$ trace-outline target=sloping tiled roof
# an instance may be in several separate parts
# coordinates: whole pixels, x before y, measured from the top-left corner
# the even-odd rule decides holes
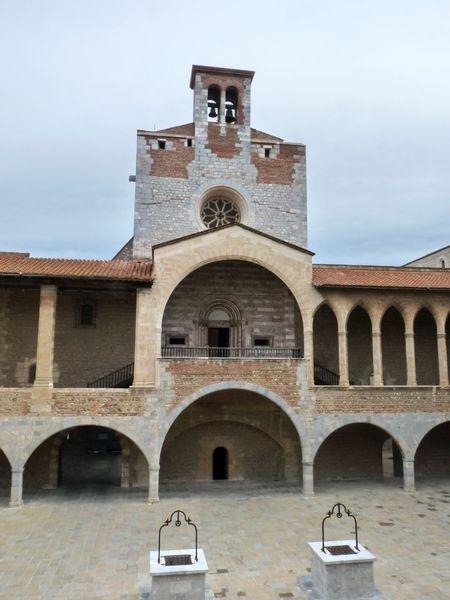
[[[28,254],[18,253],[0,252],[0,276],[15,276],[61,278],[74,278],[130,281],[141,282],[150,281],[151,276],[152,264],[150,260],[100,260],[37,258],[30,258]]]
[[[194,122],[154,131],[138,130],[138,133],[146,135],[153,135],[157,136],[162,135],[168,135],[192,137],[195,135],[195,127]],[[266,141],[269,143],[283,142],[282,138],[269,134],[253,128],[251,128],[251,138],[262,142]]]
[[[317,287],[346,287],[369,288],[399,288],[422,289],[450,289],[450,269],[437,269],[393,267],[373,267],[338,265],[313,265],[313,285]]]

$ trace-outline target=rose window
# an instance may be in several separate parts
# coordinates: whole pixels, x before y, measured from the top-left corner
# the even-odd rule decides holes
[[[235,223],[240,221],[240,212],[236,205],[228,199],[220,197],[212,198],[206,201],[203,206],[201,212],[201,217],[204,224],[209,228],[213,228],[230,224]]]

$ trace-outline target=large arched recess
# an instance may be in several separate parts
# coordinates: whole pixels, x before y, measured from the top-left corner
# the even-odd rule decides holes
[[[450,421],[447,421],[432,428],[422,439],[416,450],[415,459],[415,473],[416,481],[425,480],[429,478],[443,478],[450,479]]]
[[[226,261],[242,261],[256,264],[270,271],[284,283],[293,295],[304,318],[306,313],[310,314],[311,298],[312,265],[311,260],[312,252],[259,233],[241,224],[231,225],[188,236],[177,241],[154,246],[154,258],[153,275],[155,282],[152,288],[152,312],[157,330],[161,330],[163,314],[167,303],[174,290],[190,273],[210,263]]]
[[[246,348],[257,347],[260,352],[270,352],[270,348],[285,349],[297,349],[295,356],[303,356],[303,324],[301,312],[292,293],[280,278],[267,269],[252,262],[237,260],[226,260],[209,263],[194,270],[181,281],[174,290],[165,307],[162,325],[161,346],[171,346],[173,343],[189,347],[231,347]]]
[[[228,469],[227,478],[231,480],[268,482],[279,481],[300,481],[301,477],[302,454],[300,440],[297,429],[287,414],[276,404],[268,398],[249,390],[233,388],[229,388],[210,392],[187,405],[172,421],[164,440],[160,456],[160,480],[162,484],[172,481],[210,481],[214,479],[213,466],[214,451],[221,447],[226,451],[228,458]]]
[[[0,448],[0,505],[7,503],[9,499],[11,483],[11,466],[9,461],[7,457],[4,452]]]
[[[121,487],[148,487],[148,463],[143,453],[131,439],[114,429],[97,425],[78,425],[61,430],[50,436],[37,446],[27,459],[24,469],[24,493],[44,488],[49,489],[65,486],[80,490]]]
[[[328,435],[317,450],[314,460],[314,474],[315,482],[338,480],[382,480],[394,474],[398,476],[402,476],[402,451],[396,442],[388,432],[379,426],[368,423],[358,422],[342,426]],[[392,452],[391,456],[386,457],[386,443],[392,439]],[[392,469],[386,469],[385,459],[393,461]]]

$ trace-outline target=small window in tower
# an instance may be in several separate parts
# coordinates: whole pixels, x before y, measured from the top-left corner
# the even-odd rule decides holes
[[[265,158],[270,158],[271,147],[270,149],[270,147],[266,147],[265,146],[264,151]]]
[[[168,343],[168,345],[186,345],[186,338],[187,337],[179,335],[181,336],[169,336]]]
[[[225,120],[227,124],[235,123],[237,119],[237,107],[238,93],[235,87],[230,87],[226,90],[225,113]]]
[[[213,85],[208,88],[207,113],[207,117],[209,122],[219,122],[220,106],[220,90],[217,86]]]
[[[79,306],[78,312],[77,325],[81,327],[93,327],[95,324],[95,312],[96,314],[95,306],[93,302],[82,302]]]
[[[37,364],[33,363],[29,366],[28,371],[28,383],[30,384],[34,384],[35,379],[36,375],[36,365]]]
[[[192,147],[193,144],[192,143],[193,139],[192,141],[192,138],[188,138],[186,141],[187,148],[188,147]]]
[[[166,141],[164,140],[158,140],[158,149],[162,150],[166,149]]]

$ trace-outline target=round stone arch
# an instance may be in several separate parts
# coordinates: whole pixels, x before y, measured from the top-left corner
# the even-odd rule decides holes
[[[410,457],[414,461],[419,446],[428,433],[437,427],[446,423],[450,423],[450,414],[440,415],[435,417],[430,421],[429,421],[424,424],[414,425],[415,429],[416,429],[414,437],[414,444],[411,448]]]
[[[195,259],[190,262],[184,259],[182,265],[175,265],[171,268],[172,274],[171,280],[162,281],[158,281],[152,289],[155,293],[158,289],[159,297],[154,303],[159,309],[157,312],[157,321],[156,326],[159,331],[161,330],[164,312],[171,295],[180,283],[189,275],[195,271],[209,264],[232,260],[253,263],[269,271],[283,282],[292,294],[296,302],[305,324],[305,318],[311,314],[310,307],[310,302],[303,290],[299,289],[297,278],[286,276],[285,272],[278,268],[277,261],[261,259],[256,249],[250,249],[253,251],[244,253],[241,246],[238,251],[231,253],[223,253],[223,247],[219,253],[206,250],[200,261],[197,255]],[[310,281],[308,285],[310,288]]]
[[[18,456],[15,466],[23,468],[35,450],[42,444],[55,435],[60,434],[73,428],[85,426],[103,427],[112,430],[119,436],[123,436],[127,438],[136,445],[150,466],[150,460],[149,453],[145,451],[145,447],[142,440],[138,440],[133,432],[129,432],[127,427],[123,427],[122,423],[118,426],[114,419],[105,418],[100,421],[87,417],[89,418],[75,418],[63,419],[50,425],[40,432],[40,436],[34,436],[30,442],[22,448],[22,453]]]
[[[332,434],[349,425],[372,425],[382,430],[394,440],[400,450],[402,457],[406,458],[411,456],[411,447],[399,432],[392,433],[391,428],[386,424],[382,418],[377,419],[372,416],[366,416],[362,415],[355,419],[355,416],[341,417],[338,422],[335,422],[328,427],[323,428],[322,430],[316,438],[312,448],[312,460],[314,461],[321,446]]]
[[[306,450],[304,446],[306,437],[305,431],[293,408],[284,400],[280,396],[261,386],[254,384],[244,382],[232,381],[227,381],[206,386],[183,399],[173,410],[167,417],[161,428],[161,434],[159,439],[158,456],[160,456],[165,439],[170,429],[182,412],[195,402],[204,397],[215,392],[227,390],[241,390],[253,392],[271,401],[279,407],[286,415],[289,418],[297,433],[303,457]]]

